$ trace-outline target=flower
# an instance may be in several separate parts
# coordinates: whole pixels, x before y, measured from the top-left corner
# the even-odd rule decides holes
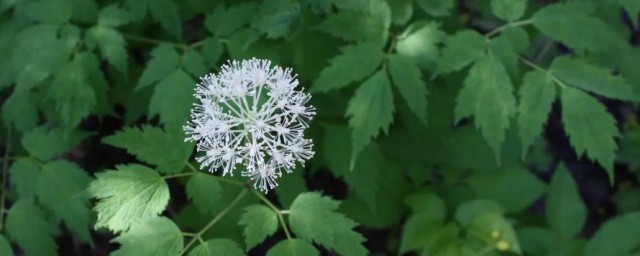
[[[303,138],[304,131],[315,114],[315,108],[307,105],[311,96],[307,93],[294,90],[298,81],[290,68],[272,67],[269,60],[250,59],[241,61],[230,61],[221,67],[219,74],[209,74],[201,78],[195,89],[195,96],[197,101],[191,111],[191,119],[184,127],[187,141],[197,141],[197,151],[205,153],[195,158],[203,168],[208,167],[209,173],[221,168],[223,176],[232,175],[239,163],[247,167],[240,174],[254,181],[254,187],[264,192],[277,186],[276,178],[280,178],[283,172],[291,173],[297,162],[302,165],[314,155],[312,140]]]

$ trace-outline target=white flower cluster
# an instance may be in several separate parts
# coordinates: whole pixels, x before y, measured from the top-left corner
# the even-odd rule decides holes
[[[303,138],[303,131],[308,127],[308,123],[315,114],[315,108],[307,105],[311,96],[301,91],[295,91],[298,81],[290,68],[284,69],[275,65],[272,69],[270,60],[251,59],[240,61],[230,61],[221,67],[219,74],[209,74],[203,77],[195,90],[197,101],[191,111],[191,119],[184,128],[188,141],[197,141],[197,151],[205,154],[196,158],[203,168],[208,167],[211,173],[222,167],[223,175],[232,174],[238,164],[243,164],[247,168],[241,174],[252,179],[254,186],[264,192],[277,186],[276,179],[280,177],[283,171],[290,173],[294,168],[297,161],[302,164],[314,155],[312,140]]]

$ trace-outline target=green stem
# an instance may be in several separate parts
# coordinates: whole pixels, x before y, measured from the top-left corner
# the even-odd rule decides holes
[[[124,38],[128,39],[128,40],[146,43],[159,45],[160,44],[166,44],[171,45],[177,48],[179,48],[183,50],[188,50],[190,46],[180,43],[178,43],[167,41],[156,39],[138,36],[135,35],[123,34]]]
[[[490,38],[509,28],[517,27],[522,26],[528,25],[533,23],[533,20],[531,19],[527,19],[529,20],[525,20],[513,22],[508,23],[493,30],[489,32],[485,35],[486,38]]]
[[[272,203],[262,194],[254,189],[251,189],[255,196],[257,197],[276,213],[278,217],[280,224],[283,229],[288,240],[291,240],[292,238],[283,217],[285,211],[280,210],[279,208]],[[286,214],[290,213],[287,209]]]
[[[182,177],[189,176],[196,174],[192,172],[187,172],[185,173],[181,173],[169,175],[162,176],[164,180],[169,179]]]
[[[552,80],[562,88],[568,87],[567,86],[567,85],[554,75],[552,73],[536,64],[523,57],[519,57],[519,60],[525,64],[526,65],[537,70],[545,72],[550,75]]]
[[[215,224],[230,210],[236,205],[239,203],[242,198],[246,195],[247,191],[246,189],[243,189],[233,201],[224,209],[218,214],[204,227],[197,233],[195,235],[193,239],[185,246],[183,251],[182,251],[181,255],[184,255],[196,241],[201,241],[202,243],[202,235],[206,232]]]
[[[9,154],[11,147],[11,126],[7,130],[7,137],[5,147],[5,154],[3,158],[3,162],[2,177],[0,187],[2,189],[0,193],[0,209],[3,211],[0,211],[0,230],[3,228],[6,203],[6,191],[7,189],[6,184],[8,169],[8,162]]]

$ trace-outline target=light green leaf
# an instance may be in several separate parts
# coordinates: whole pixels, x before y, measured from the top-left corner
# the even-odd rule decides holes
[[[66,133],[61,129],[48,129],[44,126],[40,126],[26,133],[21,140],[22,145],[28,153],[42,161],[48,161],[66,152],[90,135],[89,133],[78,131],[73,131]]]
[[[368,40],[377,42],[386,40],[386,36],[391,20],[391,12],[386,2],[381,0],[373,0],[371,1],[365,1],[361,2],[359,8],[342,9],[338,13],[327,16],[328,18],[316,26],[317,29],[338,38],[348,41],[363,41]]]
[[[59,160],[54,162],[50,162],[44,165],[38,179],[31,182],[37,182],[36,189],[36,193],[38,197],[38,201],[41,205],[50,210],[65,223],[68,228],[86,242],[90,242],[89,226],[91,221],[89,205],[89,196],[86,190],[91,180],[91,179],[84,171],[74,164],[63,160]]]
[[[177,173],[182,172],[187,161],[192,152],[193,144],[184,142],[184,137],[182,132],[169,130],[165,131],[158,127],[144,125],[141,129],[130,127],[126,127],[121,131],[117,132],[113,135],[103,138],[102,142],[106,144],[121,148],[126,149],[128,153],[135,155],[140,160],[152,164],[157,165],[159,172],[166,173]]]
[[[635,233],[638,226],[640,226],[640,212],[636,212],[626,214],[613,218],[600,227],[598,231],[587,244],[584,252],[586,256],[613,255],[625,255],[629,254],[640,245],[640,236],[629,235]]]
[[[613,183],[613,166],[615,158],[615,152],[617,149],[615,138],[620,136],[615,120],[611,114],[607,112],[606,108],[593,97],[579,90],[568,87],[564,87],[561,94],[562,112],[562,120],[570,143],[579,157],[586,153],[587,157],[593,161],[595,161],[606,169],[610,179]]]
[[[522,254],[519,243],[512,225],[501,213],[489,213],[473,217],[467,227],[467,234],[480,240],[487,241],[491,241],[495,238],[495,234],[497,234],[499,239],[496,243],[502,243],[506,245],[504,250],[497,248],[501,251],[508,251],[520,255]]]
[[[309,243],[304,240],[295,238],[288,240],[283,240],[274,246],[267,252],[267,256],[315,256],[320,255],[318,250]]]
[[[31,2],[27,3],[25,7],[25,11],[28,17],[36,21],[44,22],[49,23],[63,23],[67,22],[70,18],[72,13],[73,6],[70,1],[62,0],[40,0],[42,1]]]
[[[180,61],[180,57],[173,48],[172,46],[167,45],[163,44],[155,48],[151,53],[151,59],[147,63],[140,78],[136,89],[141,89],[154,83],[161,80],[166,77],[173,71],[177,68]]]
[[[467,180],[468,184],[478,197],[493,200],[501,205],[507,212],[518,212],[524,210],[532,204],[546,192],[547,188],[546,184],[544,183],[533,174],[522,167],[518,166],[495,171],[478,171],[471,175]],[[518,193],[511,193],[514,187],[518,187]]]
[[[291,229],[296,235],[308,241],[317,243],[342,255],[367,255],[367,249],[360,244],[366,240],[358,233],[352,230],[357,224],[343,215],[334,211],[339,207],[339,202],[327,197],[321,196],[319,193],[309,192],[301,194],[295,199],[290,208],[289,221]]]
[[[286,36],[295,29],[295,27],[300,20],[301,10],[300,5],[297,1],[287,0],[266,0],[261,2],[257,16],[252,24],[253,27],[265,34],[267,38],[273,39]]]
[[[53,237],[56,232],[55,227],[46,219],[47,215],[30,200],[17,200],[8,211],[6,222],[6,231],[9,238],[17,243],[24,252],[26,256],[52,256],[57,255],[56,251],[57,247]]]
[[[492,0],[491,3],[492,10],[495,15],[500,18],[507,21],[513,21],[518,19],[522,17],[526,8],[528,0]]]
[[[115,4],[111,4],[101,10],[98,17],[98,25],[108,27],[118,27],[129,23],[131,19],[129,15],[126,11],[121,9]]]
[[[111,170],[96,174],[96,179],[90,184],[89,191],[91,195],[99,200],[94,209],[99,214],[95,228],[105,227],[115,232],[127,231],[132,225],[146,220],[156,216],[164,210],[170,197],[168,187],[164,179],[153,170],[141,165],[131,164],[133,165],[120,165],[116,166],[117,170]]]
[[[184,70],[188,72],[194,77],[203,77],[207,73],[208,69],[205,64],[205,60],[202,54],[195,50],[191,50],[183,55],[183,59],[182,66]]]
[[[387,134],[389,127],[393,121],[394,103],[388,74],[383,70],[379,70],[362,84],[356,91],[354,96],[350,100],[347,108],[346,115],[349,119],[349,126],[352,130],[352,151],[351,158],[352,160],[351,169],[353,169],[354,161],[359,153],[370,143],[372,139],[376,138],[381,130]]]
[[[385,57],[385,55],[381,48],[376,43],[362,43],[348,46],[341,49],[342,54],[337,56],[330,60],[330,64],[322,70],[319,76],[314,82],[313,88],[312,86],[309,92],[316,93],[321,93],[343,88],[354,82],[360,81],[369,75],[377,69]]]
[[[485,199],[476,199],[478,200],[469,201],[459,206],[456,210],[454,218],[461,224],[464,225],[468,225],[475,217],[484,215],[489,214],[502,214],[504,211],[501,206],[493,201]]]
[[[549,193],[546,202],[546,218],[549,225],[561,238],[569,240],[576,236],[581,230],[587,218],[587,209],[580,196],[576,183],[568,169],[562,163],[556,170],[554,175],[551,181]]]
[[[172,127],[182,127],[189,118],[190,110],[194,101],[193,92],[196,82],[182,70],[179,69],[172,72],[169,76],[164,79],[155,87],[154,92],[150,100],[149,109],[149,116],[151,117],[158,114],[161,122]]]
[[[37,99],[35,94],[30,92],[24,92],[20,93],[13,93],[5,102],[2,106],[2,117],[5,124],[13,126],[17,131],[25,131],[30,130],[36,127],[39,117],[38,119]]]
[[[62,121],[65,127],[70,128],[75,127],[86,117],[91,113],[97,102],[95,92],[88,79],[88,72],[85,72],[83,65],[83,58],[86,58],[84,54],[79,54],[70,62],[63,64],[61,71],[57,73],[51,85],[47,89],[47,97],[53,101],[55,109]]]
[[[19,199],[30,199],[34,198],[36,191],[36,182],[40,174],[40,163],[34,160],[26,158],[27,159],[20,159],[14,162],[9,170],[10,178],[10,183],[12,187],[14,187]]]
[[[182,252],[184,245],[184,240],[180,229],[170,219],[163,217],[153,217],[142,222],[132,225],[130,230],[121,234],[113,240],[121,244],[120,248],[110,255],[117,256],[142,255],[157,255],[178,256]]]
[[[197,173],[190,178],[186,185],[186,191],[188,196],[202,213],[213,212],[218,209],[218,206],[222,198],[222,188],[217,179],[211,175],[202,173]]]
[[[522,159],[526,156],[528,150],[540,136],[542,132],[556,95],[556,89],[551,76],[543,71],[535,70],[527,73],[523,79],[523,84],[519,90],[520,102],[518,106],[518,112],[517,121],[519,129],[519,134],[522,141]]]
[[[439,24],[434,22],[416,22],[409,26],[405,32],[406,36],[400,37],[397,42],[395,49],[399,55],[401,55],[413,58],[422,68],[434,68],[439,54],[438,44],[445,38],[445,34],[439,29]]]
[[[229,256],[242,256],[246,254],[241,249],[232,239],[209,239],[205,243],[201,243],[192,250],[189,254],[189,256],[216,256],[220,255]]]
[[[463,30],[456,33],[455,35],[447,37],[444,42],[445,47],[443,48],[440,60],[438,62],[436,73],[440,74],[444,74],[460,70],[483,56],[488,46],[484,37],[475,31],[469,30]]]
[[[416,0],[419,6],[427,13],[431,15],[436,17],[445,16],[450,14],[450,10],[454,7],[456,1],[452,0]]]
[[[244,226],[244,232],[246,248],[248,250],[263,242],[268,236],[272,235],[277,231],[278,225],[278,219],[277,214],[271,209],[265,206],[256,204],[258,205],[251,205],[245,208],[240,220],[239,225]]]
[[[154,0],[148,2],[149,10],[154,19],[160,23],[164,30],[169,32],[174,38],[178,39],[182,39],[182,24],[178,12],[178,7],[173,0]]]
[[[127,60],[128,58],[127,52],[125,47],[126,45],[124,38],[117,30],[107,27],[101,26],[97,26],[88,30],[87,35],[91,38],[87,40],[94,40],[100,49],[102,56],[106,60],[119,71],[125,73],[127,72],[128,64]]]
[[[222,38],[230,36],[232,34],[242,27],[248,24],[252,21],[256,14],[258,7],[257,3],[253,2],[244,3],[235,5],[229,8],[225,8],[221,3],[212,14],[208,15],[205,21],[205,27],[212,33],[217,36]]]
[[[389,59],[389,72],[394,84],[406,102],[410,109],[417,117],[420,121],[426,124],[427,108],[427,89],[425,84],[422,79],[422,74],[414,61],[410,58],[399,55],[391,55]]]
[[[391,12],[392,22],[395,25],[404,25],[410,19],[413,14],[413,0],[387,0],[387,4],[388,4]]]
[[[625,80],[621,75],[613,75],[613,71],[593,65],[582,59],[566,57],[557,57],[553,62],[549,70],[557,77],[564,82],[575,87],[604,96],[609,98],[630,101],[640,101],[640,97]]]
[[[402,234],[402,238],[400,246],[400,253],[403,254],[407,252],[423,249],[425,247],[429,247],[440,236],[447,236],[451,232],[444,231],[449,228],[445,229],[441,219],[440,219],[427,213],[412,214],[406,221],[403,227]],[[454,232],[458,232],[457,228]]]
[[[0,255],[13,255],[13,251],[9,243],[5,237],[1,235],[0,236]]]
[[[492,54],[488,54],[477,61],[470,70],[463,87],[456,99],[455,118],[457,124],[462,118],[473,116],[476,127],[481,130],[483,135],[493,150],[497,161],[500,162],[500,158],[502,143],[505,139],[511,117],[515,114],[516,108],[516,101],[512,92],[513,88],[508,75],[503,65]]]

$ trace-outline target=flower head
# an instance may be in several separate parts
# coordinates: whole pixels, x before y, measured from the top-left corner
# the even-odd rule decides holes
[[[196,158],[203,168],[208,167],[210,173],[222,168],[223,175],[232,175],[238,164],[243,165],[247,168],[240,173],[254,181],[254,186],[264,192],[277,186],[276,179],[280,177],[283,171],[290,173],[297,163],[303,164],[314,155],[312,140],[303,138],[303,132],[315,114],[315,107],[307,105],[310,99],[310,95],[301,91],[295,91],[298,81],[289,68],[284,69],[277,66],[271,67],[271,62],[267,60],[252,59],[240,61],[230,61],[221,67],[219,74],[209,74],[203,77],[194,92],[197,101],[191,111],[191,119],[184,127],[188,141],[197,141],[197,151],[205,153]]]

